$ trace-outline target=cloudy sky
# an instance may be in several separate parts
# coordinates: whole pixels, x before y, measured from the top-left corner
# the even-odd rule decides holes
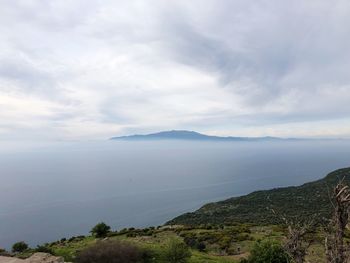
[[[330,1],[326,0],[294,1],[268,0],[134,0],[127,1],[107,0],[0,0],[0,139],[103,139],[111,136],[174,129],[187,129],[215,135],[305,137],[350,137],[350,2],[346,0]]]

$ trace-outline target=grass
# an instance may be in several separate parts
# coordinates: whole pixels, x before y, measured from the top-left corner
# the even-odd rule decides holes
[[[206,246],[205,252],[194,248],[191,249],[192,255],[188,263],[238,263],[241,258],[247,258],[252,247],[257,240],[262,240],[267,238],[283,242],[286,233],[285,229],[278,226],[251,226],[247,229],[246,225],[242,226],[227,226],[223,229],[209,229],[180,227],[172,229],[163,228],[163,229],[155,229],[152,233],[142,230],[129,230],[123,233],[113,232],[108,239],[130,243],[153,252],[154,258],[151,262],[156,263],[165,263],[162,259],[162,253],[167,243],[170,239],[177,238],[185,240],[186,237],[191,236],[203,241]],[[44,245],[52,251],[54,255],[61,256],[68,262],[74,262],[75,257],[78,252],[102,240],[92,236],[73,238],[67,240],[54,242],[49,244]],[[322,242],[323,235],[320,230],[313,234],[315,242],[310,247],[306,262],[315,263],[320,263],[325,262],[324,257],[324,250]],[[17,256],[24,258],[28,257],[35,251],[31,249]],[[227,246],[227,239],[229,241]]]
[[[151,228],[145,229],[129,229],[111,233],[108,238],[110,240],[117,240],[130,243],[153,252],[154,256],[153,263],[164,263],[161,256],[168,241],[173,238],[178,238],[184,240],[190,238],[205,243],[205,251],[200,251],[195,248],[191,248],[192,255],[188,263],[237,263],[240,259],[248,256],[252,246],[258,240],[268,238],[283,242],[287,230],[282,227],[274,225],[268,226],[259,226],[240,224],[238,225],[219,227],[202,227],[192,228],[183,226],[167,227],[162,227],[158,229]],[[101,240],[91,236],[83,237],[72,238],[68,240],[57,241],[50,244],[45,245],[52,250],[55,255],[64,257],[66,261],[73,262],[76,254],[83,249]],[[320,263],[324,261],[323,245],[321,239],[314,244],[309,248],[308,262]],[[322,235],[318,231],[313,235],[318,236]],[[28,256],[28,250],[26,254],[21,256]]]

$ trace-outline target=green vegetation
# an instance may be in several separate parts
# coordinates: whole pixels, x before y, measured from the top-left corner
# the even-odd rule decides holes
[[[14,244],[13,244],[12,248],[12,252],[19,253],[26,251],[28,249],[28,245],[23,241],[19,241],[21,242],[18,242]]]
[[[40,246],[36,246],[38,247],[33,250],[36,252],[41,252],[45,253],[54,254],[53,250],[48,246],[46,245],[38,245]]]
[[[169,225],[192,225],[197,226],[203,224],[231,224],[236,222],[260,224],[267,225],[284,223],[281,218],[272,212],[272,209],[278,214],[290,219],[296,219],[299,221],[307,221],[312,218],[316,223],[322,223],[322,220],[331,218],[332,206],[329,197],[329,192],[336,184],[340,179],[344,178],[344,183],[350,184],[350,168],[335,170],[323,179],[295,187],[280,188],[264,191],[260,191],[254,192],[245,196],[231,198],[220,202],[207,204],[198,210],[192,213],[186,213],[168,222]]]
[[[9,254],[5,249],[1,248],[0,249],[0,256],[9,256]]]
[[[76,262],[81,263],[139,263],[147,261],[146,254],[142,250],[135,246],[124,242],[124,243],[116,241],[101,241],[86,248],[77,254]]]
[[[97,238],[93,236],[82,236],[59,240],[43,246],[50,250],[52,254],[64,257],[67,262],[85,262],[79,260],[78,255],[87,249],[93,247],[98,244],[107,244],[104,242],[118,242],[136,247],[142,254],[142,263],[169,263],[168,257],[173,253],[178,254],[177,245],[171,245],[170,240],[175,240],[180,246],[180,252],[186,255],[190,252],[191,256],[187,258],[189,263],[238,263],[244,258],[248,258],[253,247],[258,240],[272,240],[279,244],[283,244],[288,232],[286,228],[282,226],[261,226],[249,224],[234,224],[226,226],[204,225],[196,227],[180,226],[165,226],[154,228],[136,229],[132,228],[109,232],[107,238]],[[324,258],[322,230],[318,230],[314,235],[314,241],[310,249],[308,258],[309,262],[323,262]],[[27,249],[25,253],[18,255],[25,257],[31,256]],[[315,236],[321,236],[318,241]],[[205,246],[204,250],[200,246]],[[34,249],[29,252],[34,253]],[[199,246],[196,244],[203,244]]]
[[[241,260],[242,263],[287,263],[292,262],[290,258],[283,248],[280,243],[267,239],[265,240],[256,242],[253,247],[250,254],[249,258]]]
[[[90,232],[98,238],[102,237],[106,237],[109,232],[111,228],[103,222],[100,223],[93,227],[91,231]]]
[[[191,257],[191,253],[188,246],[182,241],[178,239],[173,238],[168,241],[168,243],[163,252],[164,261],[171,263],[187,263],[190,257]]]
[[[137,247],[144,255],[142,262],[159,263],[168,263],[169,255],[181,255],[175,257],[181,259],[183,255],[188,259],[188,263],[232,263],[239,262],[240,258],[247,257],[251,248],[257,239],[271,238],[279,242],[283,239],[283,235],[286,233],[285,229],[278,228],[274,226],[261,227],[243,224],[238,224],[229,226],[203,226],[195,228],[182,226],[177,226],[169,227],[165,226],[156,228],[152,227],[141,229],[136,229],[132,228],[109,232],[106,238],[96,238],[95,236],[79,237],[72,237],[67,239],[63,239],[41,246],[41,249],[46,249],[55,255],[64,257],[66,261],[73,262],[77,262],[79,253],[97,244],[106,242],[104,239],[128,244]],[[185,239],[193,241],[201,246],[195,245],[191,247],[185,243]],[[27,252],[20,256],[27,257],[31,255]],[[192,254],[189,258],[185,256]],[[29,252],[34,253],[34,249]],[[204,251],[201,247],[205,246]]]

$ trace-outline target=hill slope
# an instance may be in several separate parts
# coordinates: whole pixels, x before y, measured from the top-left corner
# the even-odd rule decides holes
[[[271,208],[275,210],[277,214],[284,215],[288,218],[298,218],[298,220],[307,220],[311,218],[319,222],[324,218],[330,218],[331,205],[329,195],[332,188],[340,179],[344,178],[345,182],[350,184],[350,168],[343,168],[335,171],[329,174],[324,178],[320,180],[304,184],[300,186],[292,187],[279,188],[263,191],[257,191],[247,195],[228,199],[223,201],[207,204],[195,212],[183,214],[168,222],[167,224],[195,225],[212,223],[213,224],[224,224],[236,222],[242,222],[262,224],[271,224],[280,223],[280,219],[271,210]]]
[[[166,131],[155,133],[144,135],[132,135],[128,136],[112,137],[111,140],[177,140],[184,140],[219,141],[250,141],[265,140],[263,141],[270,140],[281,140],[280,138],[272,137],[230,137],[232,136],[227,137],[213,136],[207,135],[192,131],[180,130],[173,130],[171,131]]]

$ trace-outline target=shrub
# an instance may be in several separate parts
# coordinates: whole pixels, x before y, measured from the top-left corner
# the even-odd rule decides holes
[[[191,256],[191,253],[187,245],[183,242],[177,239],[171,239],[168,243],[163,253],[164,260],[167,262],[172,263],[186,263]]]
[[[0,247],[0,256],[9,256],[9,253],[4,249]]]
[[[144,251],[135,246],[125,243],[114,241],[101,241],[83,250],[77,254],[76,262],[79,263],[138,263],[145,262],[148,257],[148,251]]]
[[[126,237],[135,237],[138,235],[134,232],[130,232],[126,234]]]
[[[185,236],[184,239],[184,243],[185,241],[186,245],[192,248],[195,248],[197,246],[198,242],[195,236],[192,236],[188,235],[190,236]]]
[[[206,246],[204,242],[198,241],[198,240],[195,235],[190,235],[192,234],[185,236],[184,239],[185,244],[191,248],[196,249],[197,249],[202,252],[206,249]]]
[[[219,247],[224,250],[227,250],[230,246],[232,241],[232,237],[227,236],[223,236],[220,240],[219,243]]]
[[[119,231],[119,235],[122,235],[128,233],[128,229],[127,228],[123,228],[123,229]]]
[[[74,235],[72,238],[71,236],[68,240],[68,242],[72,242],[75,241],[76,237]]]
[[[114,232],[109,232],[107,235],[107,237],[112,237],[120,235],[120,233],[116,231]]]
[[[259,241],[255,243],[251,251],[251,253],[247,261],[245,262],[252,263],[287,263],[291,262],[291,261],[288,255],[280,244],[274,241],[268,240],[262,240],[264,241]]]
[[[40,246],[37,246],[37,248],[35,248],[35,252],[41,252],[48,253],[53,255],[54,254],[52,249],[50,247],[46,246],[42,246],[44,245]]]
[[[28,245],[23,241],[19,241],[21,242],[18,242],[14,244],[13,244],[12,248],[12,252],[16,252],[20,253],[28,249]]]
[[[111,228],[103,222],[100,223],[95,226],[94,226],[90,232],[98,238],[102,237],[106,237]]]
[[[201,242],[199,242],[196,246],[197,249],[202,252],[205,251],[206,247],[205,243]]]

